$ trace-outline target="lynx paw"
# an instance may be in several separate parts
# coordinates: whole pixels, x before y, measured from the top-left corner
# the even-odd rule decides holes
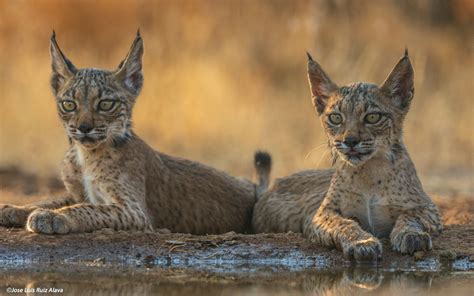
[[[403,254],[408,254],[412,255],[414,253],[418,251],[430,251],[432,248],[432,243],[431,238],[429,234],[425,232],[417,232],[406,230],[407,231],[402,231],[397,234],[393,235],[391,241],[393,250],[399,252]]]
[[[25,224],[29,214],[31,211],[26,208],[8,205],[0,205],[0,226],[11,227],[23,227]]]
[[[344,256],[348,259],[354,259],[359,262],[362,261],[376,261],[381,258],[382,252],[382,248],[381,244],[377,238],[374,237],[363,240],[360,240],[350,243],[345,246],[343,250]]]
[[[32,212],[28,218],[27,225],[27,230],[31,232],[43,233],[48,234],[64,234],[70,232],[70,227],[69,222],[65,216],[51,210],[43,209],[39,209]]]

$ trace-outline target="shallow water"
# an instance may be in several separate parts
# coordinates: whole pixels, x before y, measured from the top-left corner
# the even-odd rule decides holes
[[[33,295],[57,294],[70,295],[218,295],[414,295],[474,295],[474,272],[453,270],[433,272],[427,271],[394,271],[365,267],[357,267],[341,269],[314,270],[308,269],[296,272],[274,267],[230,273],[212,272],[195,269],[154,267],[150,268],[142,267],[128,268],[112,266],[105,267],[64,265],[66,266],[34,267],[26,267],[19,269],[0,269],[0,295],[26,294]]]
[[[439,295],[447,296],[474,295],[474,264],[471,245],[472,229],[464,226],[453,226],[442,233],[443,237],[435,237],[441,248],[417,259],[391,252],[387,241],[383,242],[386,252],[383,260],[374,264],[360,265],[344,260],[337,250],[310,245],[300,234],[242,235],[233,233],[211,236],[195,236],[179,234],[111,232],[102,231],[91,234],[73,234],[66,236],[51,236],[28,234],[21,230],[0,229],[0,295],[31,294],[40,295],[53,294],[76,295],[276,295]]]

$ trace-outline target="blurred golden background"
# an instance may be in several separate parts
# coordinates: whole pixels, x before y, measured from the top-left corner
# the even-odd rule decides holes
[[[68,145],[65,134],[58,118],[49,85],[50,63],[48,47],[50,34],[54,27],[61,48],[77,67],[115,68],[127,52],[139,26],[145,45],[144,68],[145,84],[134,111],[135,131],[155,148],[166,153],[200,161],[239,176],[251,176],[253,151],[260,148],[270,151],[274,158],[274,178],[302,169],[329,167],[326,139],[312,106],[306,78],[306,50],[312,53],[337,84],[341,85],[356,81],[381,83],[408,46],[415,70],[416,92],[413,104],[406,120],[405,141],[413,159],[426,184],[435,191],[448,177],[457,182],[449,190],[473,191],[474,144],[473,33],[474,1],[464,0],[440,1],[352,1],[348,0],[292,1],[253,1],[249,0],[207,1],[120,1],[108,0],[58,1],[54,0],[26,1],[0,0],[0,168],[7,169],[14,167],[29,174],[50,177],[58,176],[60,162]]]

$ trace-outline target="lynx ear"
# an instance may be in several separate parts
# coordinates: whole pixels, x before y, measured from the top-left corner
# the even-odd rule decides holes
[[[309,82],[312,95],[313,104],[317,110],[318,114],[322,114],[326,106],[328,100],[331,94],[338,89],[337,85],[332,82],[328,76],[317,62],[312,59],[311,54],[307,53],[308,58],[308,62],[307,69]]]
[[[75,67],[65,56],[60,49],[55,37],[55,32],[53,31],[50,42],[50,52],[52,63],[52,70],[51,85],[55,96],[59,90],[64,84],[65,82],[73,77],[77,71]]]
[[[120,63],[118,69],[115,74],[115,76],[125,89],[130,92],[133,96],[137,96],[139,94],[143,84],[142,63],[142,58],[144,50],[143,45],[143,41],[138,30],[135,40],[133,42],[129,52],[125,59]]]
[[[414,94],[414,72],[408,55],[408,51],[409,50],[405,49],[405,54],[399,61],[388,76],[382,85],[381,90],[387,94],[391,99],[393,104],[394,104],[403,111],[407,111]]]

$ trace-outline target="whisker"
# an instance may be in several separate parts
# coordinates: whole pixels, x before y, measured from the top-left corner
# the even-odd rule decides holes
[[[306,155],[303,162],[306,163],[307,160],[310,155],[317,150],[322,148],[323,147],[327,145],[327,143],[325,142],[323,143],[322,143],[312,148]]]
[[[331,150],[326,150],[322,155],[319,160],[318,163],[317,163],[315,168],[318,169],[319,169],[319,167],[323,159],[330,151]]]

